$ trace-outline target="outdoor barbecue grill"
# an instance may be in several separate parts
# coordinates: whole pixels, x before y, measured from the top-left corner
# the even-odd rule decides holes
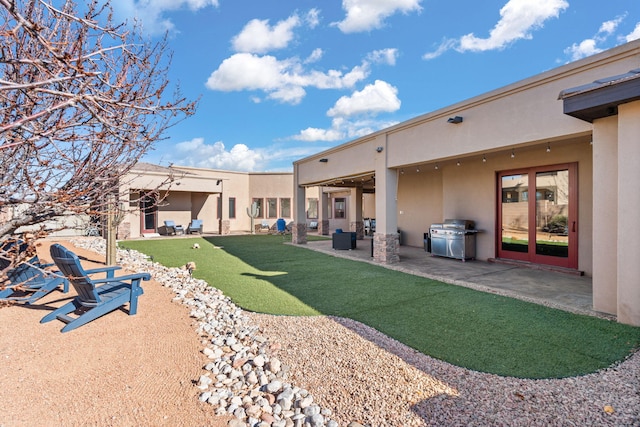
[[[429,230],[431,251],[431,255],[459,259],[463,261],[470,259],[474,259],[476,254],[476,235],[479,231],[475,229],[475,221],[456,219],[445,219],[443,223],[435,223],[431,225]]]

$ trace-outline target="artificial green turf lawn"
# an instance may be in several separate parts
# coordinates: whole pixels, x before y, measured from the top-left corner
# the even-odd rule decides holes
[[[587,316],[577,315],[518,300],[477,291],[387,269],[366,263],[335,257],[285,243],[290,237],[263,235],[205,237],[121,242],[120,246],[137,250],[152,256],[154,260],[168,267],[177,267],[195,260],[197,267],[193,275],[221,290],[237,304],[247,310],[274,314],[297,315],[330,315],[350,318],[366,324],[430,356],[474,370],[524,378],[559,378],[589,373],[609,366],[625,358],[640,346],[640,328]],[[191,248],[197,241],[201,247],[198,251]]]

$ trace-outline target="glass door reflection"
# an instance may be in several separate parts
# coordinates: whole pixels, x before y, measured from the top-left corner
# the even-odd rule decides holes
[[[541,255],[565,258],[569,256],[569,231],[568,227],[569,207],[569,170],[557,170],[553,171],[536,173],[536,254]]]
[[[501,218],[502,224],[501,249],[507,251],[519,253],[528,253],[529,241],[529,210],[528,206],[529,192],[529,182],[528,175],[524,174],[502,176],[501,181]]]

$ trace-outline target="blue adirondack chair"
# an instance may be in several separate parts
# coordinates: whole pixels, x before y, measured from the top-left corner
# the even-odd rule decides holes
[[[20,264],[6,272],[6,280],[4,284],[4,289],[0,290],[0,301],[5,301],[18,302],[28,304],[32,304],[52,291],[58,288],[62,285],[62,289],[64,293],[68,292],[68,281],[62,275],[44,269],[54,264],[42,264],[36,255],[27,261]],[[9,257],[11,251],[26,251],[27,243],[19,241],[11,241],[2,246],[0,250],[0,270],[4,270],[11,265]]]
[[[189,226],[188,225],[187,233],[191,234],[192,233],[197,233],[202,234],[203,230],[203,220],[201,219],[192,219],[192,220]]]
[[[118,266],[105,267],[88,270],[83,268],[77,255],[60,244],[53,244],[50,249],[51,256],[59,270],[64,273],[75,289],[78,295],[71,301],[42,318],[41,324],[56,319],[66,323],[61,332],[70,331],[117,309],[129,302],[129,315],[135,315],[137,311],[137,305],[138,297],[144,293],[140,284],[141,280],[150,280],[150,273],[138,273],[124,276],[114,277],[114,271],[122,268]],[[107,278],[92,279],[91,276],[98,273],[105,273]],[[76,318],[68,315],[80,309],[82,311]]]

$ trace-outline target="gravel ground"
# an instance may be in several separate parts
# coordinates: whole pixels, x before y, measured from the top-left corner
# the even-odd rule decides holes
[[[343,426],[352,421],[373,426],[640,426],[640,353],[636,353],[619,365],[590,375],[566,379],[530,380],[504,377],[467,370],[426,356],[360,323],[347,319],[328,317],[293,317],[250,314],[251,318],[264,330],[264,334],[282,347],[276,355],[289,366],[292,383],[309,390],[321,406],[331,408],[335,419]]]
[[[298,317],[274,316],[245,312],[246,316],[259,327],[270,343],[268,347],[287,368],[290,383],[309,391],[320,406],[331,410],[333,419],[341,425],[394,426],[640,426],[640,353],[636,353],[621,364],[594,374],[573,378],[549,380],[525,380],[475,372],[428,357],[366,326],[352,320],[332,317]],[[61,366],[63,358],[104,362],[106,358],[131,353],[113,345],[113,337],[91,337],[112,344],[101,350],[98,359],[70,349],[74,347],[68,343],[54,356],[55,340],[51,340],[51,348],[37,352],[47,360],[37,360],[33,372],[24,373],[25,366],[19,365],[4,371],[0,381],[9,393],[0,425],[39,425],[29,421],[50,419],[45,425],[67,424],[124,425],[129,421],[146,425],[216,425],[225,420],[212,416],[212,405],[198,402],[194,385],[202,358],[199,337],[190,330],[186,310],[173,310],[180,304],[167,304],[169,296],[151,302],[154,291],[151,282],[145,286],[145,307],[153,306],[156,310],[143,310],[133,318],[110,315],[68,334],[58,334],[55,326],[37,325],[32,331],[62,339],[85,340],[98,330],[103,330],[108,322],[133,328],[141,353],[136,355],[136,364],[119,364],[119,369],[130,368],[131,376],[140,379],[144,385],[138,399],[150,398],[147,404],[137,402],[129,407],[122,391],[106,372],[93,372],[92,381],[74,381],[63,392],[54,378],[42,378],[42,366]],[[182,321],[170,320],[186,330],[179,334],[158,333],[158,328],[140,328],[147,316],[170,312],[184,317]],[[29,397],[55,391],[66,396],[54,406],[17,403],[26,390]],[[6,340],[1,349],[32,358],[17,344],[23,341],[25,348],[33,345],[35,336],[20,341],[23,331]],[[161,389],[168,373],[177,374],[183,391],[165,389],[160,399],[153,389]],[[23,318],[29,312],[16,309],[1,313],[17,315],[11,322],[33,324],[35,320]],[[174,355],[172,363],[158,358],[165,348]],[[79,407],[91,407],[92,418],[83,420]],[[74,377],[73,370],[45,370]],[[143,367],[151,369],[149,375],[136,375]],[[87,342],[82,348],[96,348],[98,344]],[[139,416],[141,407],[147,408],[146,416]],[[157,326],[161,318],[153,317],[150,321]],[[177,344],[183,356],[175,358]],[[111,416],[115,411],[121,418],[116,422]],[[162,366],[151,365],[148,360],[157,360]],[[51,420],[51,408],[55,411],[57,421]],[[183,400],[190,395],[194,405]],[[126,404],[116,410],[113,403]],[[193,352],[192,358],[184,354],[185,350]],[[18,412],[22,422],[15,422]],[[152,350],[150,344],[161,344]],[[71,406],[59,405],[71,401]]]

